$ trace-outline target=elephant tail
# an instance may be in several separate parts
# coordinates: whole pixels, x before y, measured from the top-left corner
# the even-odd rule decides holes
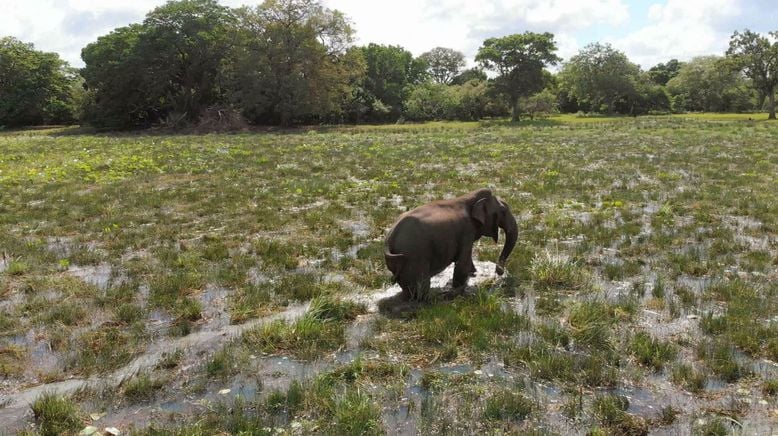
[[[384,254],[387,267],[392,273],[392,282],[397,283],[399,277],[403,266],[405,262],[405,256],[402,254],[396,254],[390,253],[388,249],[386,249]]]

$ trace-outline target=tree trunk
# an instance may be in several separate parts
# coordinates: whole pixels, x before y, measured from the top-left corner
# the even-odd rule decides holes
[[[520,112],[519,99],[518,97],[513,99],[512,112],[512,122],[516,122],[520,121]]]
[[[775,103],[775,91],[773,88],[768,94],[768,98],[769,114],[768,119],[772,120],[776,120]]]

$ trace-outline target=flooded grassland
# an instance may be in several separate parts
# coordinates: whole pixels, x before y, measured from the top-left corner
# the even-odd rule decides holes
[[[139,135],[79,135],[65,130],[0,134],[0,421],[9,433],[74,433],[112,428],[139,434],[289,433],[294,434],[463,434],[505,432],[544,434],[774,434],[778,426],[778,125],[752,122],[642,118],[606,122],[532,126],[422,125],[277,133],[191,136]],[[434,301],[419,305],[399,301],[383,263],[383,235],[399,213],[428,201],[458,195],[487,185],[510,205],[520,224],[519,241],[501,279],[492,273],[501,246],[482,239],[476,248],[478,274],[463,297],[448,294],[449,270],[434,279]]]

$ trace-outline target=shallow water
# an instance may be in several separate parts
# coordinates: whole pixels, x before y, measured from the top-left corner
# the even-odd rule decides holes
[[[68,267],[68,273],[83,280],[85,282],[95,286],[101,290],[106,290],[112,282],[113,268],[109,263],[102,263],[97,265],[88,265],[84,266],[72,265]]]

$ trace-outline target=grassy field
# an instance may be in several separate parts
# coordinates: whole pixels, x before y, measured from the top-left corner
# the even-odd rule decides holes
[[[378,434],[521,432],[533,434],[679,434],[771,434],[778,425],[778,125],[741,116],[690,116],[627,118],[555,118],[517,125],[496,122],[312,128],[295,131],[212,135],[88,134],[69,128],[0,133],[0,400],[0,415],[17,431],[47,434],[78,431],[89,425],[153,434],[275,433]],[[375,311],[354,297],[384,290],[390,277],[383,263],[383,234],[399,213],[431,200],[460,194],[488,186],[509,204],[519,220],[520,236],[503,278],[472,287],[466,296],[450,301],[436,301],[400,313]],[[481,241],[475,258],[494,262],[501,246]],[[30,413],[12,413],[18,400],[36,391]],[[76,380],[86,381],[78,389],[64,390]]]

